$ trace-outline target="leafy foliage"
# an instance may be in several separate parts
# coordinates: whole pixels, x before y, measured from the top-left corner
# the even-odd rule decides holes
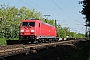
[[[84,18],[86,18],[86,22],[89,22],[89,27],[90,25],[90,0],[82,0],[84,1],[80,1],[79,3],[84,5],[81,6],[83,6],[83,10],[80,12],[87,17]]]
[[[86,21],[86,27],[89,27],[90,28],[90,0],[82,0],[84,1],[80,1],[79,4],[82,4],[83,8],[84,9],[80,12],[84,15],[85,15]],[[90,33],[90,29],[88,29],[89,31],[87,31],[86,33],[86,37],[88,37],[89,36],[90,38]],[[88,33],[89,32],[89,35]]]
[[[40,18],[41,17],[41,13],[36,11],[34,10],[36,9],[31,9],[31,10],[26,8],[25,6],[24,8],[24,6],[19,9],[14,6],[15,7],[10,7],[10,6],[3,4],[5,5],[0,5],[0,24],[1,22],[0,27],[0,37],[3,38],[1,37],[5,38],[3,37],[8,38],[18,38],[19,34],[19,25],[22,19],[26,19],[35,18]]]

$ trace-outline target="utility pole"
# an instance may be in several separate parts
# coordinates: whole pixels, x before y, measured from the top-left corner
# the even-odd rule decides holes
[[[44,15],[45,16],[45,20],[46,24],[47,22],[46,18],[50,16],[51,15]]]
[[[2,29],[2,17],[0,17],[0,24],[1,22],[0,26],[0,28],[1,26],[0,31],[1,29],[0,34],[2,34],[3,30]],[[3,35],[0,36],[4,37],[3,36]]]
[[[55,18],[55,26],[57,29],[57,23]]]
[[[88,30],[87,26],[88,28],[88,23],[86,19],[86,23],[85,27],[86,25],[85,37],[88,38]]]
[[[55,18],[55,22],[56,32],[56,37],[57,35],[57,21],[56,23],[57,20]]]

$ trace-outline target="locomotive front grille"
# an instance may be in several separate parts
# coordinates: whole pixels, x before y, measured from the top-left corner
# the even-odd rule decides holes
[[[33,35],[30,36],[31,39],[35,39],[35,36]]]
[[[36,37],[35,35],[32,35],[28,36],[20,36],[20,41],[28,42],[33,41],[37,38]]]

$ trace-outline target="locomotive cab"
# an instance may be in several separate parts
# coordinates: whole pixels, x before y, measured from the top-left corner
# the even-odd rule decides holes
[[[19,40],[25,42],[33,42],[36,38],[36,34],[35,29],[36,21],[34,20],[23,20],[20,26],[20,33]]]

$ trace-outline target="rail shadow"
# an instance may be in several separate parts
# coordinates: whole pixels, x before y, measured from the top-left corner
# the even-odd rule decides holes
[[[18,40],[6,40],[6,44],[9,45],[17,44],[21,44],[23,43]]]
[[[90,48],[90,41],[80,41],[74,44],[76,46],[66,45],[61,45],[56,47],[52,47],[47,49],[38,50],[37,53],[31,53],[27,55],[23,54],[18,55],[10,57],[4,58],[7,60],[87,60],[88,58],[88,52]]]

